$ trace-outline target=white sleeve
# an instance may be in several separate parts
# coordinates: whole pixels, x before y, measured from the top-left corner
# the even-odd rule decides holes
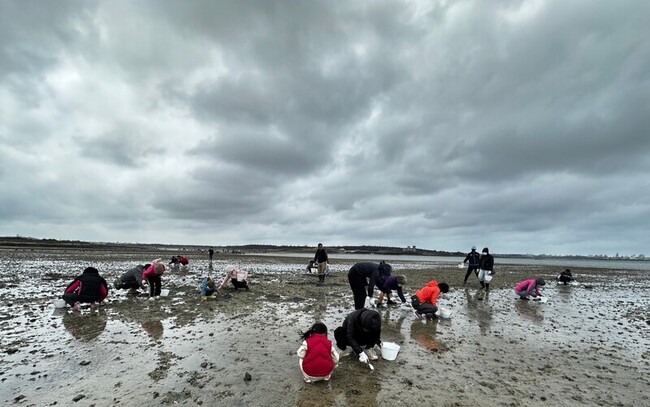
[[[307,348],[307,342],[305,341],[303,341],[300,347],[297,351],[297,356],[302,359],[303,358],[306,356]]]

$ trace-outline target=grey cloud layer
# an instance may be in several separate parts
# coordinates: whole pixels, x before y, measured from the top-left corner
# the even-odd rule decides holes
[[[5,233],[76,239],[213,243],[313,243],[410,245],[460,251],[473,244],[492,246],[495,252],[556,253],[644,253],[650,199],[645,190],[649,161],[650,33],[644,18],[650,10],[647,2],[473,1],[443,2],[152,2],[66,2],[62,3],[2,2],[0,33],[0,157],[0,187],[11,192],[1,197],[0,227]]]

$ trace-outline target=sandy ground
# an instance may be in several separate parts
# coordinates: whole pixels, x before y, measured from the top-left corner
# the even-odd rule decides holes
[[[27,406],[135,406],[164,405],[293,406],[383,406],[392,405],[475,406],[650,406],[650,272],[597,269],[573,269],[581,284],[573,287],[549,284],[543,293],[551,300],[545,304],[517,300],[511,289],[517,281],[536,275],[552,280],[558,269],[536,266],[517,268],[496,265],[498,272],[488,296],[473,277],[465,290],[461,285],[464,272],[452,264],[393,262],[394,274],[406,274],[411,292],[432,279],[448,282],[453,288],[439,303],[455,312],[450,320],[417,321],[408,309],[397,307],[379,309],[383,319],[382,339],[402,345],[396,361],[377,360],[373,373],[353,357],[343,357],[330,382],[303,384],[295,353],[301,342],[298,334],[319,319],[333,331],[353,308],[346,272],[355,261],[335,261],[325,286],[316,285],[316,276],[304,272],[305,259],[216,255],[212,270],[202,256],[190,254],[191,271],[163,275],[163,287],[171,290],[170,296],[153,301],[113,290],[98,312],[54,309],[51,305],[67,284],[87,266],[96,266],[109,282],[134,265],[159,257],[170,258],[172,253],[38,250],[0,250],[0,404]],[[201,301],[196,288],[203,274],[219,276],[229,262],[252,270],[252,291],[228,291],[215,301]]]

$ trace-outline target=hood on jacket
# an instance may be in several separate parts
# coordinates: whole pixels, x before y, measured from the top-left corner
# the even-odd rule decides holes
[[[363,329],[372,332],[377,332],[381,330],[381,319],[379,313],[373,310],[367,310],[363,312],[360,318],[360,322]]]

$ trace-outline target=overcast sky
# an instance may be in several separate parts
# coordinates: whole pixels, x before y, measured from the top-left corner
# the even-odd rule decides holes
[[[538,0],[360,1],[1,1],[0,15],[0,235],[79,240],[220,245],[234,244],[353,245],[370,244],[466,251],[474,244],[497,253],[570,254],[650,254],[650,3],[646,1]]]

